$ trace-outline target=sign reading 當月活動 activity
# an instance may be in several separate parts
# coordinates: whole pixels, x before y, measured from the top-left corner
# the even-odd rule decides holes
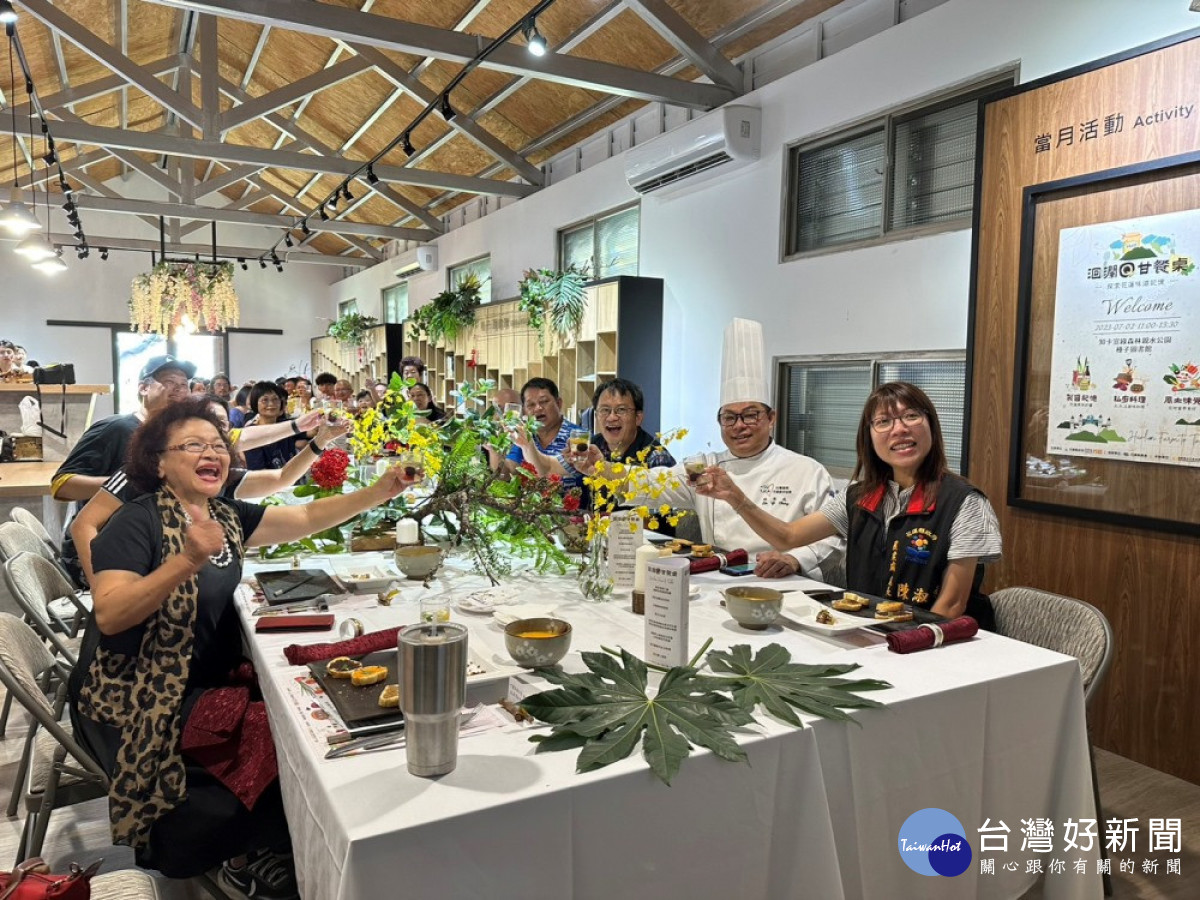
[[[1195,262],[1200,253],[1200,209],[1063,229],[1060,233],[1051,367],[1048,454],[1094,457],[1126,461],[1200,466],[1200,275]]]

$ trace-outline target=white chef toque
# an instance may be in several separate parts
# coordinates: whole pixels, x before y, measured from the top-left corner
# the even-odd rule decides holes
[[[758,321],[736,318],[725,328],[721,375],[720,407],[732,403],[757,402],[772,407],[767,378],[762,324]]]

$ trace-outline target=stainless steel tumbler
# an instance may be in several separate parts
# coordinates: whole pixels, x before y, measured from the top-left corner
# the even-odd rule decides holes
[[[399,658],[400,707],[405,717],[407,764],[410,773],[422,777],[444,775],[456,767],[460,712],[465,700],[468,637],[466,628],[458,624],[430,622],[411,625],[401,631],[398,638]]]

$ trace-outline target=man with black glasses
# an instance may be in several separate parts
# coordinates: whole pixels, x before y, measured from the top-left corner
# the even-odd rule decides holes
[[[722,370],[721,403],[716,416],[727,451],[703,455],[705,466],[719,466],[728,473],[750,502],[757,504],[777,518],[790,522],[818,509],[833,490],[832,478],[821,463],[776,444],[772,437],[777,416],[771,406],[767,384],[761,323],[736,318],[726,330]],[[745,549],[756,563],[755,576],[770,578],[799,574],[824,582],[841,583],[844,577],[844,542],[839,538],[826,539],[785,553],[776,551],[744,523],[734,507],[695,493],[683,465],[672,469],[674,485],[656,498],[641,498],[637,501],[695,510],[703,541],[727,550]]]

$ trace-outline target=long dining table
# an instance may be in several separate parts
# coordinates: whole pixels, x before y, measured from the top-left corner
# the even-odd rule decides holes
[[[690,647],[782,644],[796,662],[858,663],[854,677],[883,679],[893,687],[869,695],[883,706],[854,712],[851,723],[808,717],[799,729],[763,714],[737,737],[749,761],[732,763],[696,747],[668,786],[650,773],[639,746],[629,758],[593,772],[576,772],[576,751],[538,753],[529,737],[548,728],[512,723],[461,738],[456,770],[437,779],[411,776],[403,748],[328,760],[307,729],[293,686],[305,668],[288,665],[282,650],[289,644],[337,640],[336,635],[255,633],[251,584],[239,591],[239,608],[270,716],[303,900],[379,900],[386,897],[587,898],[876,898],[880,900],[1020,897],[1037,879],[1032,859],[1045,871],[1044,898],[1100,898],[1099,848],[1062,850],[1059,837],[1067,820],[1095,819],[1081,674],[1075,659],[992,634],[910,655],[889,652],[884,637],[868,628],[834,636],[802,627],[793,615],[804,595],[789,593],[780,620],[765,632],[743,630],[721,608],[720,578],[703,576],[690,604]],[[628,592],[605,603],[585,602],[571,576],[540,576],[517,573],[498,593],[502,602],[540,605],[573,625],[573,648],[560,665],[568,672],[586,670],[578,651],[621,646],[642,657],[645,618],[631,611]],[[970,867],[955,877],[919,875],[901,860],[897,836],[908,817],[930,807],[956,816],[974,853]],[[353,616],[368,631],[417,622],[420,595],[441,592],[458,601],[490,586],[465,565],[452,560],[430,583],[406,582],[388,607],[357,595],[330,606],[339,623]],[[468,627],[471,650],[497,666],[512,666],[497,619],[454,609],[453,620]],[[1023,829],[1040,819],[1055,824],[1052,853],[1024,849]],[[553,687],[527,671],[511,679],[516,695]],[[287,563],[248,563],[246,576]],[[1006,852],[996,852],[996,830],[1005,826]],[[378,554],[360,560],[377,568],[391,561]],[[980,828],[989,828],[989,850],[981,852]],[[328,568],[330,560],[317,556],[303,565]],[[1054,857],[1065,859],[1065,871],[1052,870]]]

